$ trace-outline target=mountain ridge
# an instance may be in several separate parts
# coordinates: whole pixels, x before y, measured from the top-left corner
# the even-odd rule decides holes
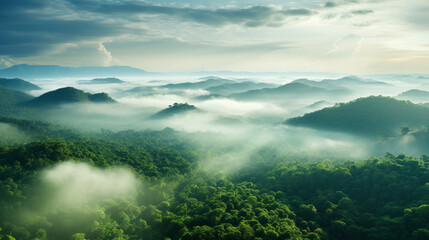
[[[266,99],[275,99],[291,97],[301,97],[307,95],[313,96],[316,95],[324,96],[335,95],[344,95],[350,92],[346,89],[328,89],[317,87],[310,86],[302,83],[295,82],[291,82],[286,84],[279,87],[271,88],[265,88],[254,90],[247,91],[242,93],[232,94],[228,96],[240,100],[248,100],[265,98]]]
[[[20,64],[4,69],[0,70],[0,77],[11,78],[25,78],[29,79],[42,78],[74,77],[100,77],[123,76],[128,76],[141,75],[148,74],[144,70],[127,66],[120,66],[102,67],[98,66],[78,67],[67,67],[56,65],[38,65]]]
[[[24,91],[39,90],[42,89],[38,86],[32,83],[19,78],[7,79],[9,78],[0,78],[0,86],[2,86],[9,89],[17,91]]]
[[[91,94],[75,88],[71,87],[64,87],[45,93],[40,96],[28,101],[23,103],[24,106],[38,107],[53,106],[61,104],[74,103],[112,103],[117,102],[111,98],[107,93],[101,93]]]
[[[30,95],[23,92],[14,90],[0,86],[0,106],[8,106],[10,107],[20,103],[28,101],[34,98],[34,97]]]
[[[285,121],[286,124],[290,125],[337,131],[369,136],[382,137],[397,135],[401,128],[405,127],[412,128],[417,128],[429,124],[429,108],[407,101],[398,100],[390,97],[378,96],[370,96],[363,98],[359,98],[346,103],[339,103],[332,107],[328,107],[320,110],[305,114],[299,117],[291,118]]]

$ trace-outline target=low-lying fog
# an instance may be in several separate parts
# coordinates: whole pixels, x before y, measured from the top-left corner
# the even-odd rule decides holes
[[[63,105],[50,112],[48,117],[51,121],[85,130],[91,130],[98,131],[102,128],[114,131],[130,129],[140,130],[153,129],[157,130],[169,127],[180,131],[193,132],[214,132],[222,134],[227,138],[232,137],[257,145],[273,142],[282,147],[286,148],[290,147],[295,149],[334,152],[351,157],[366,157],[374,153],[370,142],[360,138],[343,134],[291,127],[282,124],[286,119],[298,116],[334,105],[339,102],[347,102],[357,98],[373,95],[396,96],[402,92],[415,88],[429,90],[429,85],[422,84],[421,81],[409,81],[420,76],[415,75],[407,77],[392,75],[359,76],[359,80],[366,82],[374,82],[381,81],[383,84],[338,84],[334,81],[330,86],[322,88],[328,92],[317,92],[306,94],[297,94],[291,93],[277,96],[275,92],[268,91],[263,94],[256,94],[243,90],[228,89],[228,94],[210,95],[209,87],[205,86],[179,87],[166,85],[188,82],[194,83],[210,79],[206,76],[175,76],[168,75],[164,76],[133,78],[121,78],[125,83],[103,84],[86,84],[80,80],[91,80],[89,79],[42,79],[31,81],[43,89],[31,92],[34,96],[66,86],[71,86],[91,93],[106,92],[119,103],[113,104],[71,104]],[[244,76],[217,76],[212,78],[241,83],[245,82],[262,83],[269,83],[272,88],[277,88],[301,78],[318,82],[324,79],[339,79],[347,76],[338,75],[296,74]],[[163,118],[151,118],[154,114],[168,107],[174,103],[186,103],[196,106],[196,110],[188,111]],[[259,91],[262,89],[255,87],[250,90]]]

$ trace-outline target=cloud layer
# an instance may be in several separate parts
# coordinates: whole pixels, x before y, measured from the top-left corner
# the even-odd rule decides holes
[[[426,4],[421,0],[412,0],[406,3],[400,0],[385,1],[353,0],[335,0],[323,2],[318,0],[296,2],[272,1],[273,6],[261,0],[233,2],[227,0],[198,2],[189,0],[177,2],[166,0],[159,1],[99,0],[71,0],[23,1],[3,0],[0,4],[0,67],[4,68],[14,63],[75,65],[110,65],[119,63],[154,71],[198,71],[202,70],[269,71],[326,71],[337,72],[340,64],[342,70],[351,73],[398,71],[405,72],[416,71],[427,72],[427,64],[417,63],[409,55],[417,56],[423,62],[429,59],[428,35],[427,28],[428,17]],[[362,37],[361,51],[352,58],[337,58],[336,62],[324,62],[326,55],[338,39],[348,35],[357,35]],[[419,52],[410,52],[410,46],[419,48]],[[397,59],[401,59],[399,64],[408,68],[398,69]]]

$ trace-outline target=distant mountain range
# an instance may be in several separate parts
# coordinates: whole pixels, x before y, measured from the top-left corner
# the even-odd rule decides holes
[[[204,90],[208,90],[211,94],[230,95],[230,94],[243,92],[253,90],[264,88],[271,88],[276,87],[276,85],[267,83],[261,83],[249,81],[243,81],[245,82],[240,82],[226,83],[221,85],[209,87]]]
[[[418,102],[429,102],[429,92],[427,91],[415,89],[412,89],[401,93],[397,96],[396,97],[397,99],[408,100]]]
[[[369,80],[362,79],[356,76],[347,76],[342,78],[336,79],[327,79],[319,81],[310,80],[306,79],[299,79],[292,81],[296,83],[301,83],[305,84],[309,86],[326,88],[326,89],[349,88],[370,86],[374,87],[379,86],[377,87],[386,86],[390,86],[390,84],[383,82],[379,81]]]
[[[155,86],[142,86],[133,88],[126,91],[126,93],[136,94],[141,95],[148,95],[160,93],[167,91],[170,93],[175,93],[179,94],[186,90],[207,89],[207,88],[220,86],[226,84],[233,84],[237,82],[227,79],[215,77],[205,77],[199,79],[203,81],[191,82],[177,83]]]
[[[75,103],[112,103],[117,102],[111,98],[108,94],[104,93],[91,94],[75,88],[71,87],[66,87],[62,88],[56,90],[45,93],[40,96],[28,101],[23,103],[24,106],[38,107],[55,106],[60,104]]]
[[[18,91],[24,91],[39,90],[42,89],[38,86],[27,81],[17,78],[12,79],[0,78],[0,86],[2,86],[6,88]]]
[[[215,77],[205,77],[207,78],[202,78],[200,79],[204,81],[192,82],[178,83],[159,86],[160,88],[175,89],[204,89],[212,87],[219,86],[225,84],[229,84],[236,83],[235,81],[227,79]]]
[[[393,136],[399,134],[402,128],[412,128],[414,129],[429,125],[429,108],[406,101],[397,100],[393,98],[380,96],[373,96],[362,98],[346,103],[337,104],[333,107],[325,108],[321,110],[306,114],[300,117],[288,119],[285,123],[291,125],[321,129],[339,131],[369,136]]]
[[[85,77],[106,77],[117,76],[115,77],[124,76],[138,76],[143,75],[148,73],[143,70],[131,67],[125,66],[99,67],[66,67],[54,65],[33,65],[21,64],[10,67],[6,69],[0,70],[0,77],[11,78],[24,78],[28,79],[47,78]]]
[[[332,90],[319,87],[315,87],[307,85],[302,83],[296,82],[292,82],[276,88],[266,88],[255,90],[251,90],[243,93],[231,94],[230,97],[240,100],[279,100],[284,99],[290,97],[298,98],[311,96],[312,97],[324,97],[328,96],[332,97],[340,95],[342,96],[350,93],[347,89],[334,89]]]

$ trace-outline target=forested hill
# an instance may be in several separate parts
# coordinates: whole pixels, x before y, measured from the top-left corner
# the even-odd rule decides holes
[[[17,78],[12,79],[0,78],[0,86],[14,90],[19,91],[24,91],[39,90],[42,89],[38,86],[27,81]]]
[[[91,94],[75,88],[71,87],[66,87],[51,91],[46,93],[23,104],[29,106],[51,106],[60,104],[71,103],[86,103],[90,102],[95,103],[111,103],[115,102],[108,94],[104,93]]]
[[[0,107],[8,107],[33,99],[34,97],[28,94],[18,91],[13,90],[0,86]]]
[[[158,112],[150,117],[152,119],[161,119],[168,118],[173,116],[191,111],[197,110],[197,108],[196,106],[185,103],[174,103],[174,104],[169,106],[169,107]]]
[[[380,96],[371,96],[364,98],[360,98],[350,102],[337,104],[333,107],[325,108],[321,110],[306,114],[300,117],[288,119],[285,123],[291,125],[309,127],[313,128],[347,132],[369,136],[394,136],[400,133],[402,128],[406,127],[414,129],[429,125],[429,108],[406,101],[397,100],[393,98]]]

